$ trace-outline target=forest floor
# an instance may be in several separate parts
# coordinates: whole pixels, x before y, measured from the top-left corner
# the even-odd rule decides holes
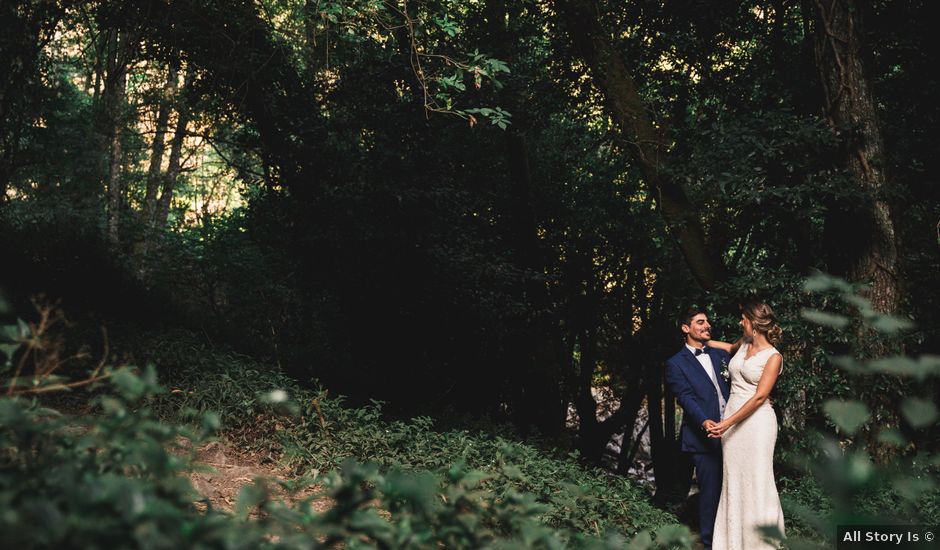
[[[228,441],[222,435],[214,440],[203,444],[196,450],[193,464],[194,468],[187,476],[195,490],[201,498],[208,500],[213,508],[230,513],[234,511],[239,493],[244,486],[249,485],[257,479],[267,481],[273,496],[289,505],[320,493],[322,486],[313,485],[291,494],[281,488],[279,483],[291,481],[296,477],[291,468],[280,465],[261,453],[241,450]],[[61,394],[47,398],[46,405],[64,414],[77,417],[94,414],[94,410],[87,399],[75,394]],[[318,513],[329,509],[333,503],[329,497],[314,498],[311,503],[314,512]],[[179,442],[186,450],[186,441]]]
[[[240,491],[243,487],[252,483],[258,478],[269,481],[275,496],[281,499],[288,505],[317,494],[322,488],[315,485],[289,495],[279,487],[278,482],[290,481],[293,477],[290,469],[266,461],[262,456],[240,451],[222,439],[202,445],[196,452],[195,469],[188,476],[194,488],[200,496],[208,500],[215,509],[233,512]],[[324,511],[333,505],[328,497],[314,498],[310,505],[316,513]]]

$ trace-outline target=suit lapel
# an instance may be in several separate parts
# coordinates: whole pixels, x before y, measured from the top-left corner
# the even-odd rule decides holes
[[[693,353],[683,346],[683,352],[682,356],[686,359],[686,370],[692,372],[694,376],[698,376],[700,380],[712,387],[714,386],[711,379],[706,372],[704,368],[695,357]]]

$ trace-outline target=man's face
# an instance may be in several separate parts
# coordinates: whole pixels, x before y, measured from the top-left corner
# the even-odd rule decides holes
[[[707,316],[703,313],[699,313],[692,318],[689,324],[682,325],[682,331],[685,333],[688,340],[704,343],[711,339],[710,326]]]

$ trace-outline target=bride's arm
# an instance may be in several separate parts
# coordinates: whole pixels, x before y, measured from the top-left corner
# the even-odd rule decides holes
[[[779,375],[782,364],[782,356],[778,352],[769,358],[764,368],[754,395],[743,404],[739,410],[729,417],[723,420],[709,430],[709,437],[720,437],[730,427],[746,419],[755,411],[768,400],[771,391]]]
[[[736,352],[743,342],[743,337],[732,344],[720,341],[710,340],[707,342],[707,346],[722,350],[732,355]]]

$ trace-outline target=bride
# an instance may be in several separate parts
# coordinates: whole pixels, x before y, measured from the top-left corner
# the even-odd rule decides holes
[[[782,356],[773,344],[779,342],[782,332],[769,305],[758,302],[747,302],[741,306],[744,337],[735,344],[713,341],[707,344],[732,353],[737,350],[730,362],[731,392],[721,421],[709,430],[709,437],[722,438],[723,466],[723,481],[713,538],[713,550],[750,550],[779,548],[763,536],[761,527],[777,529],[781,538],[784,531],[784,520],[773,472],[774,447],[778,428],[775,414],[768,400],[771,391],[782,369]]]

